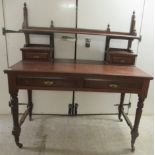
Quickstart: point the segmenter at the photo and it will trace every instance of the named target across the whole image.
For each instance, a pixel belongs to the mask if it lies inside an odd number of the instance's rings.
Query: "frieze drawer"
[[[68,78],[54,77],[50,78],[46,77],[18,77],[16,80],[16,85],[19,87],[33,87],[50,88],[73,88],[80,87],[81,85],[81,81],[77,80],[73,80]]]
[[[142,81],[140,81],[134,80],[136,81],[125,80],[121,79],[123,80],[116,80],[100,79],[85,79],[84,82],[84,88],[100,89],[104,89],[113,91],[118,90],[138,90],[142,89]]]

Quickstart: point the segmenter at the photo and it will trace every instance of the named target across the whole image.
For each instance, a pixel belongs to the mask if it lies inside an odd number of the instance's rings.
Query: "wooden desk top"
[[[153,77],[134,66],[123,66],[109,65],[105,65],[102,63],[98,61],[77,61],[77,63],[75,63],[72,61],[63,61],[57,60],[53,63],[47,62],[31,62],[21,61],[16,64],[12,66],[8,69],[3,72],[8,73],[13,72],[28,73],[26,72],[33,73],[57,73],[74,74],[97,75],[110,76],[114,76],[135,77],[144,78],[153,79]]]

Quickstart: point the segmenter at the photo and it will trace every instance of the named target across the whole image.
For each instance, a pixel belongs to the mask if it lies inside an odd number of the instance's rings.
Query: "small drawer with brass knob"
[[[136,57],[137,55],[133,53],[133,52],[129,50],[125,50],[121,49],[110,48],[106,53],[106,63],[110,64],[125,65],[134,65],[135,63]]]
[[[53,52],[53,48],[44,46],[29,46],[31,47],[27,47],[21,48],[22,54],[22,58],[23,60],[27,60],[28,62],[28,60],[39,61],[50,61],[52,58]]]

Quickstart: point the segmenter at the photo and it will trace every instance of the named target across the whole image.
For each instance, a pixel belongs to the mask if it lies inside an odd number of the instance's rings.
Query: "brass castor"
[[[123,122],[123,119],[119,117],[117,118],[121,121],[119,122]]]
[[[23,146],[23,145],[24,144],[20,143],[15,144],[20,148],[24,147]]]
[[[133,145],[131,145],[131,151],[134,152],[135,150],[135,146]]]

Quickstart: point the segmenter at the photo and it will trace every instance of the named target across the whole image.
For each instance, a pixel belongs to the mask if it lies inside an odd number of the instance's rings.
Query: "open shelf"
[[[112,38],[123,39],[138,39],[138,40],[141,38],[135,35],[131,35],[130,33],[120,32],[116,32],[112,31],[108,32],[107,30],[102,30],[90,29],[76,28],[72,28],[56,27],[52,27],[48,28],[44,27],[26,27],[28,28],[24,28],[19,31],[24,33],[31,34],[40,34],[47,35],[55,33],[61,33],[78,34],[95,35],[100,35],[107,36]]]

